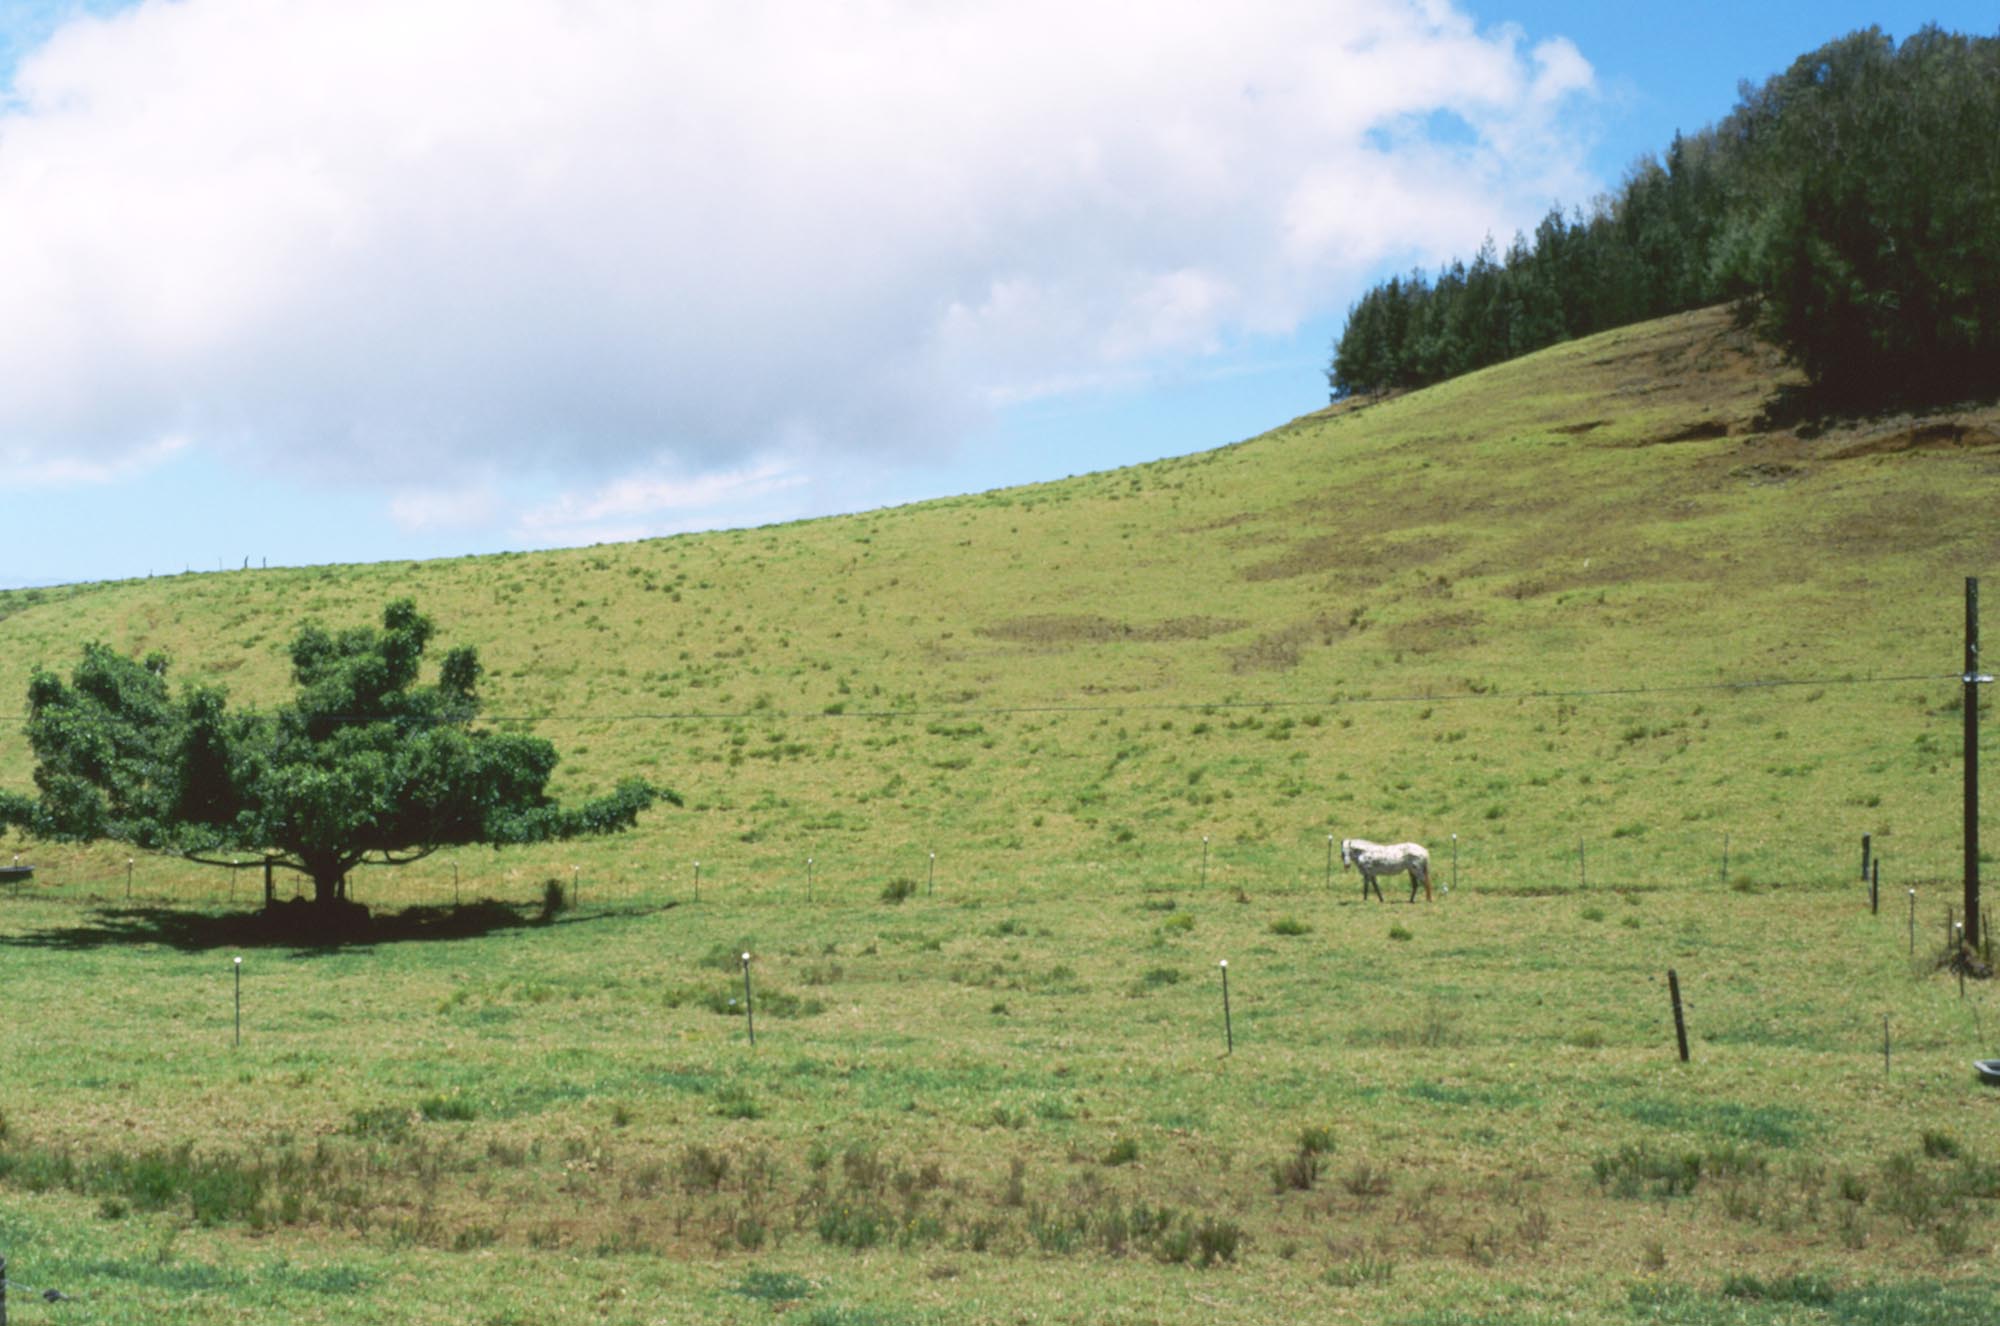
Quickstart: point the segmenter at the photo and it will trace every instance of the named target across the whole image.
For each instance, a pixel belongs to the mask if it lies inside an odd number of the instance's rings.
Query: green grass
[[[739,1285],[812,1283],[812,1302],[963,1322],[1037,1309],[1095,1315],[1132,1296],[1202,1293],[1266,1320],[1257,1304],[1331,1292],[1438,1313],[1472,1293],[1492,1319],[1535,1321],[1532,1303],[1559,1298],[1602,1320],[1650,1320],[1653,1309],[1709,1312],[1806,1269],[1838,1296],[1879,1283],[1973,1283],[1999,1229],[2000,1167],[1957,1139],[1980,1137],[1989,1103],[1965,1070],[1974,1028],[1953,990],[1910,970],[1894,922],[1868,916],[1838,887],[1743,896],[1712,885],[1653,897],[1662,932],[1625,953],[1578,943],[1563,969],[1524,969],[1514,956],[1571,942],[1578,924],[1562,899],[1457,896],[1421,914],[1456,947],[1389,942],[1374,904],[1304,888],[1284,898],[1284,914],[1313,918],[1310,936],[1272,937],[1269,914],[1225,898],[1183,901],[1207,940],[1161,939],[1142,897],[1045,898],[1027,910],[1050,933],[1004,934],[987,902],[911,899],[888,916],[876,905],[709,904],[585,919],[465,941],[324,953],[254,952],[246,963],[246,1043],[234,1048],[225,955],[127,944],[48,945],[75,908],[42,901],[13,911],[0,990],[16,1014],[10,1058],[0,1189],[22,1280],[63,1282],[175,1319],[192,1275],[229,1301],[266,1302],[271,1259],[320,1259],[359,1284],[412,1276],[426,1288],[370,1310],[387,1320],[448,1320],[459,1303],[504,1304],[510,1276],[535,1274],[554,1291],[698,1294],[731,1321],[762,1301]],[[754,1049],[737,1020],[660,997],[663,985],[748,935],[774,983],[835,959],[842,971],[821,1016],[761,1022]],[[1736,1038],[1780,986],[1800,1002],[1799,1024],[1785,1047]],[[1676,1062],[1659,969],[1678,962],[1693,1015],[1694,1063]],[[1212,952],[1230,952],[1236,1052],[1224,1057]],[[1680,952],[1682,922],[1729,912],[1698,956]],[[937,1268],[981,1294],[953,1308],[933,1296]],[[1883,1074],[1875,1009],[1891,1010],[1899,1057]],[[1604,1034],[1589,1050],[1570,1043],[1580,1003]],[[110,1266],[177,1268],[180,1278],[138,1283]],[[1671,1228],[1664,1272],[1647,1273],[1646,1245]],[[1090,1269],[1087,1283],[1039,1270],[1051,1258]],[[1695,1298],[1629,1298],[1656,1281]],[[1759,937],[1775,927],[1798,941],[1776,952]],[[1007,992],[1008,1017],[987,1015],[994,988]],[[1708,1266],[1742,1277],[1732,1298]]]
[[[2000,1032],[1991,988],[1958,994],[1932,967],[1956,870],[1961,577],[2000,563],[2000,525],[1986,513],[1994,450],[1869,451],[1886,420],[1799,439],[1752,423],[1772,386],[1710,314],[1599,337],[1406,398],[1313,416],[1236,447],[1110,474],[802,525],[531,556],[205,576],[0,594],[0,695],[22,695],[31,665],[68,666],[85,638],[173,653],[176,676],[224,682],[239,703],[283,694],[283,647],[301,613],[347,625],[406,593],[488,663],[490,716],[555,740],[565,796],[641,771],[687,797],[621,839],[360,872],[360,899],[403,917],[372,944],[328,951],[244,946],[261,878],[94,849],[11,842],[38,870],[0,912],[0,1247],[20,1281],[74,1292],[98,1320],[627,1320],[968,1322],[1170,1316],[1197,1294],[1214,1316],[1455,1322],[1935,1322],[1992,1296],[2000,1180],[1982,1148],[1992,1104],[1965,1064]],[[1428,841],[1438,900],[1365,902],[1328,836]],[[1874,833],[1891,905],[1872,917],[1854,880],[1858,835]],[[1664,981],[1674,968],[1688,1003],[1693,1063],[1677,1062]],[[0,779],[29,788],[19,724],[0,724]],[[244,954],[244,1045],[234,1048],[229,958]],[[739,1011],[742,952],[754,954],[757,1045]],[[1651,445],[1708,416],[1732,422],[1730,437]],[[1219,960],[1228,958],[1235,1052],[1224,1056]],[[1904,888],[1921,889],[1914,959]],[[542,916],[550,879],[575,905]]]

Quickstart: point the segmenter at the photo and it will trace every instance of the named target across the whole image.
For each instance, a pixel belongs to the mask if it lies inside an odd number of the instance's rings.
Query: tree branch
[[[206,856],[196,851],[184,851],[172,854],[184,860],[198,864],[237,869],[261,867],[267,860],[275,867],[281,867],[301,874],[311,874],[302,862],[280,854],[257,852],[245,859],[241,856],[224,859]]]

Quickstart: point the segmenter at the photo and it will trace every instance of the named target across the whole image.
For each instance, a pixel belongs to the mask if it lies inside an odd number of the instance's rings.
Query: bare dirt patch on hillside
[[[1358,543],[1351,534],[1339,533],[1299,541],[1279,557],[1243,568],[1238,574],[1242,579],[1255,583],[1336,571],[1354,575],[1380,577],[1433,564],[1459,550],[1464,541],[1448,537],[1428,536],[1373,543]],[[1430,524],[1441,518],[1435,511],[1411,512],[1411,523]]]
[[[1831,444],[1824,453],[1828,459],[1840,460],[1928,451],[1968,451],[2000,447],[2000,424],[1990,415],[1918,420],[1905,418],[1885,422],[1879,426],[1844,429],[1828,434],[1824,440]]]
[[[1736,449],[1702,460],[1694,472],[1702,477],[1701,487],[1712,491],[1742,484],[1757,486],[1787,485],[1811,478],[1827,463],[1893,457],[1987,453],[2000,457],[2000,410],[1988,409],[1925,417],[1902,416],[1842,421],[1831,425],[1753,433],[1744,436]]]
[[[1461,610],[1430,614],[1390,626],[1385,633],[1386,641],[1397,650],[1415,654],[1426,654],[1449,648],[1459,650],[1475,647],[1478,642],[1478,629],[1485,625],[1485,618],[1479,614]]]
[[[1322,614],[1264,634],[1247,646],[1229,651],[1232,672],[1241,673],[1289,671],[1299,665],[1304,649],[1313,645],[1330,646],[1348,634],[1351,628],[1337,615]]]
[[[1068,648],[1084,644],[1099,644],[1126,641],[1157,643],[1196,641],[1245,629],[1250,624],[1244,620],[1197,616],[1180,617],[1139,624],[1124,622],[1093,614],[1036,614],[978,627],[975,633],[986,638],[1046,648]]]
[[[1716,440],[1729,436],[1732,431],[1731,424],[1725,420],[1712,418],[1692,421],[1678,425],[1660,434],[1642,440],[1638,445],[1667,445],[1679,443]]]

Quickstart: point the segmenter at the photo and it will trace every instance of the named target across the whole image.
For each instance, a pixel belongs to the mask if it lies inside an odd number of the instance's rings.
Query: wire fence
[[[11,1277],[6,1256],[0,1254],[0,1326],[6,1326],[8,1319],[8,1304],[10,1296],[18,1298],[24,1296],[52,1304],[73,1301],[72,1296],[53,1288],[38,1288]]]
[[[1199,837],[1127,842],[1094,857],[1054,861],[1003,847],[973,845],[937,851],[788,853],[766,849],[677,861],[643,860],[568,866],[483,852],[468,860],[436,856],[407,866],[359,868],[348,875],[347,897],[372,909],[449,908],[483,903],[540,906],[557,887],[565,906],[632,907],[716,901],[839,905],[877,902],[892,887],[907,896],[1022,900],[1055,889],[1071,895],[1214,890],[1235,895],[1360,896],[1360,874],[1342,865],[1336,838],[1314,834],[1279,842]],[[1837,841],[1782,830],[1655,831],[1636,825],[1610,832],[1524,842],[1476,833],[1429,834],[1430,882],[1436,894],[1540,896],[1575,893],[1693,889],[1794,890],[1917,891],[1940,900],[1958,893],[1964,872],[1956,841],[1875,839],[1865,860],[1859,835]],[[134,857],[118,865],[64,859],[6,872],[0,903],[38,902],[96,907],[258,909],[267,903],[264,863],[249,859],[236,868],[198,866],[173,857]],[[270,899],[281,902],[313,895],[309,879],[278,867],[269,876]],[[1385,880],[1392,900],[1411,882],[1398,875]]]
[[[1113,843],[1036,844],[1021,819],[968,812],[985,793],[938,784],[915,807],[835,844],[810,841],[791,829],[754,830],[718,840],[710,829],[688,857],[668,861],[655,849],[596,848],[449,852],[396,868],[365,866],[349,874],[348,896],[372,908],[453,907],[481,901],[536,905],[557,885],[573,905],[662,905],[724,896],[742,901],[867,902],[897,882],[960,897],[1029,897],[1049,888],[1114,892],[1212,887],[1259,893],[1359,892],[1359,877],[1340,868],[1335,838],[1304,826],[1270,830],[1260,816],[1251,829],[1204,837],[1169,790],[1152,789],[1126,813],[1137,823],[1100,827]],[[1397,832],[1429,846],[1435,886],[1497,894],[1547,894],[1594,889],[1829,888],[1860,881],[1858,836],[1870,826],[1849,810],[1815,819],[1766,807],[1692,807],[1700,821],[1673,818],[1658,800],[1631,819],[1589,790],[1540,790],[1539,822],[1575,822],[1575,832],[1508,832],[1517,808],[1503,803],[1525,788],[1473,798],[1461,774],[1452,796],[1491,801],[1483,810],[1440,808]],[[56,853],[26,870],[0,869],[0,902],[33,900],[141,907],[253,908],[311,893],[308,879],[280,868],[267,885],[262,861],[246,858],[234,869],[94,849]],[[1741,698],[1777,693],[1811,704],[1826,687],[1875,688],[1960,681],[1950,673],[1762,679],[1606,688],[1339,696],[1303,701],[1236,700],[1180,705],[1061,703],[1022,707],[859,710],[789,716],[850,722],[1009,714],[1124,714],[1151,710],[1264,710],[1495,704],[1709,693]],[[1897,807],[1902,833],[1874,844],[1883,888],[1937,891],[1963,879],[1956,832],[1935,806],[1917,816]],[[1927,719],[1915,753],[1880,734],[1792,752],[1786,771],[1913,759],[1934,765],[1945,758]],[[605,723],[715,723],[773,714],[753,709],[739,713],[616,713],[590,716]],[[1031,806],[1095,826],[1084,789],[1073,796],[1045,795]],[[978,824],[964,839],[917,844],[927,830],[910,821],[927,817]],[[1272,799],[1297,795],[1255,758],[1238,755],[1244,776],[1263,778]],[[1343,817],[1386,819],[1342,795]],[[1192,784],[1208,767],[1165,766]],[[1172,830],[1143,820],[1164,808],[1173,811]],[[544,713],[518,722],[569,721],[582,715]],[[1574,763],[1597,759],[1579,747]]]

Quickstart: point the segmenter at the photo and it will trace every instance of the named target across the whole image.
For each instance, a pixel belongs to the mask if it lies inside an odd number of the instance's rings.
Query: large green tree
[[[361,863],[404,865],[447,846],[535,843],[624,830],[657,799],[679,800],[639,778],[626,779],[608,796],[570,808],[559,807],[544,791],[559,757],[548,740],[476,726],[480,663],[470,646],[448,650],[428,685],[419,676],[435,627],[408,599],[388,604],[380,628],[359,627],[334,633],[306,623],[289,646],[296,694],[290,704],[270,711],[231,711],[222,688],[191,684],[171,692],[165,655],[136,660],[100,644],[87,645],[69,680],[39,669],[30,680],[27,733],[36,761],[37,800],[13,795],[0,802],[0,816],[40,838],[62,841],[113,840],[210,864],[229,865],[236,856],[262,857],[312,879],[316,903],[332,908],[344,898],[347,873]]]
[[[1740,145],[1739,199],[1720,262],[1753,297],[1747,307],[1761,333],[1781,347],[1830,395],[1861,399],[1985,394],[2000,387],[2000,38],[1955,35],[1927,26],[1898,47],[1877,28],[1857,32],[1810,53],[1759,89],[1750,89],[1725,129]]]

